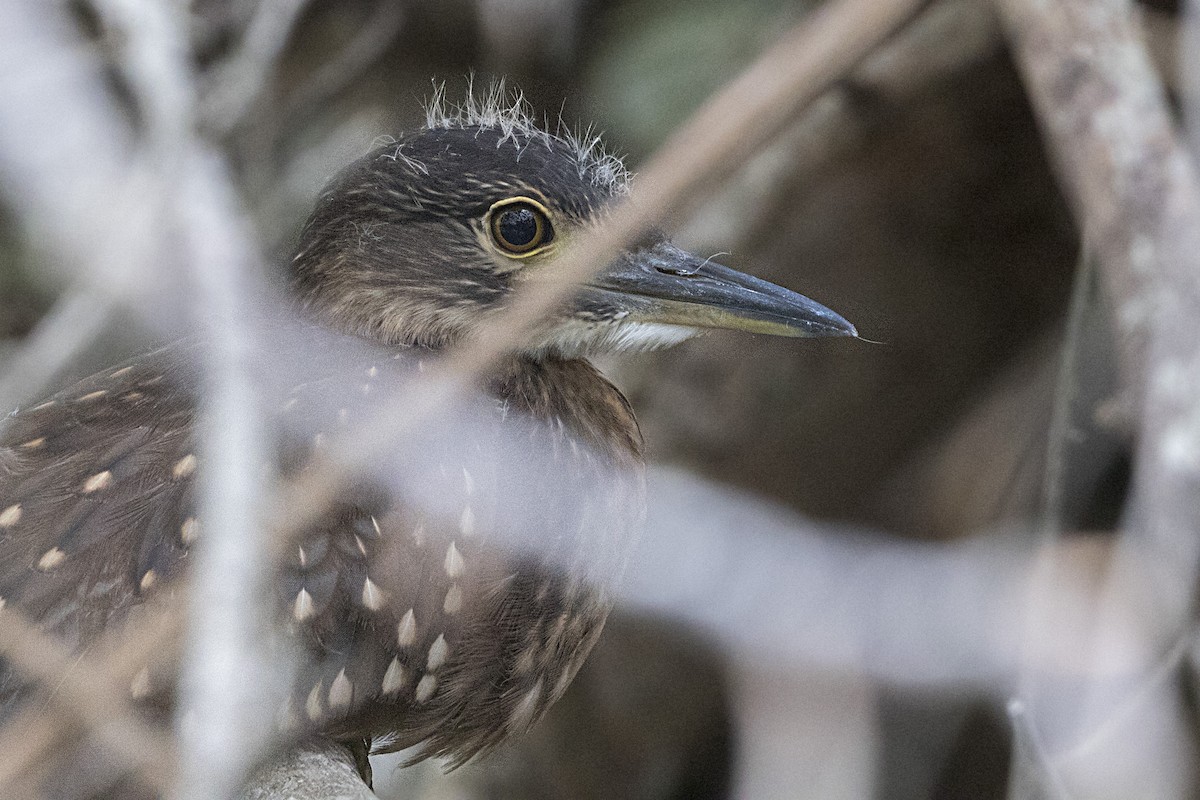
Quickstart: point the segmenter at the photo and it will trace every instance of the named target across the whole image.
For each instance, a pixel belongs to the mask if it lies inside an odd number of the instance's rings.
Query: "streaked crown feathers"
[[[464,99],[456,103],[447,100],[445,83],[436,84],[432,95],[426,105],[426,128],[450,130],[474,128],[500,132],[497,147],[512,145],[520,152],[531,145],[540,144],[550,149],[555,143],[565,146],[573,155],[581,178],[616,195],[627,194],[631,175],[620,158],[605,149],[601,136],[590,126],[582,130],[570,127],[560,118],[552,131],[547,119],[540,126],[533,116],[532,108],[521,92],[509,90],[503,81],[495,81],[483,92],[476,91],[472,81],[468,81]]]

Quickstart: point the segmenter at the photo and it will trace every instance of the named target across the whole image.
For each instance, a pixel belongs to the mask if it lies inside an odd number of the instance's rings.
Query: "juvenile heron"
[[[488,414],[472,445],[432,453],[431,493],[446,500],[440,508],[425,508],[383,480],[355,486],[301,536],[278,576],[279,615],[309,653],[285,719],[343,740],[374,740],[377,750],[415,746],[459,764],[533,725],[566,688],[599,635],[611,604],[604,580],[618,570],[643,515],[643,444],[626,398],[587,361],[589,354],[672,345],[710,327],[789,336],[853,336],[856,330],[839,315],[806,297],[687,253],[655,234],[616,259],[487,377]],[[513,109],[474,106],[452,115],[433,114],[426,127],[372,151],[346,168],[321,194],[290,265],[291,283],[302,317],[346,337],[370,341],[379,357],[298,379],[272,402],[281,472],[301,470],[328,428],[345,421],[378,386],[399,374],[418,377],[424,363],[471,336],[534,271],[554,270],[563,245],[626,192],[627,175],[618,161],[572,138],[544,133]],[[188,551],[205,534],[192,486],[206,465],[195,454],[195,381],[177,346],[123,364],[9,416],[0,429],[0,596],[76,647],[82,647],[185,572]],[[519,469],[501,439],[516,431],[548,460],[555,484],[534,491],[516,485]],[[172,676],[140,673],[129,689],[138,701],[169,703]],[[536,528],[541,547],[512,551],[496,543],[495,530]],[[27,691],[11,678],[4,683],[11,702]],[[291,358],[304,360],[303,346],[292,343]],[[523,492],[536,502],[504,503]]]

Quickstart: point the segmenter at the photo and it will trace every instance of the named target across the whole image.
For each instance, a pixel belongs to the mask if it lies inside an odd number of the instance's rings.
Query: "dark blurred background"
[[[635,405],[654,459],[760,495],[812,518],[912,539],[943,541],[975,536],[1013,536],[1043,508],[1046,440],[1078,253],[1078,235],[1054,180],[1020,82],[986,3],[951,0],[934,6],[722,187],[676,236],[682,245],[811,296],[851,319],[867,341],[780,340],[716,333],[664,352],[623,358],[604,365]],[[634,170],[698,105],[815,3],[750,0],[312,0],[285,33],[272,79],[248,97],[209,92],[208,132],[226,148],[266,248],[280,265],[322,182],[381,136],[417,127],[436,82],[446,81],[449,99],[500,75],[523,93],[539,118],[597,129]],[[377,767],[380,795],[498,798],[719,798],[728,796],[739,739],[728,705],[728,675],[721,651],[672,621],[618,614],[569,694],[531,737],[449,778]],[[1010,744],[1004,715],[990,699],[957,693],[880,688],[875,703],[876,795],[889,798],[986,798],[1006,796]],[[62,287],[0,212],[0,358],[19,344]],[[1124,481],[1121,425],[1093,415],[1084,419],[1107,444],[1064,487],[1067,529],[1102,533],[1113,525]],[[212,82],[230,70],[258,4],[241,0],[195,0],[193,36],[201,70]],[[146,343],[115,324],[76,369],[81,373]],[[1095,329],[1093,400],[1102,407],[1108,358],[1101,319]],[[79,3],[79,25],[90,25],[87,4]]]

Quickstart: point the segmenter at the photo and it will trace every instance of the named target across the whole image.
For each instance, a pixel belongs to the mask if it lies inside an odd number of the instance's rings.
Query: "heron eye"
[[[501,201],[492,207],[490,227],[493,239],[500,248],[510,255],[525,255],[550,242],[553,237],[553,230],[545,210],[534,201],[523,199]]]

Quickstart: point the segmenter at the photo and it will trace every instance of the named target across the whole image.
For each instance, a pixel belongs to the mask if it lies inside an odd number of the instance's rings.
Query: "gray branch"
[[[254,102],[263,95],[289,37],[310,0],[264,0],[258,7],[245,32],[240,46],[234,55],[217,69],[212,89],[204,99],[201,115],[220,135],[226,134],[239,124]]]
[[[262,273],[251,232],[245,228],[236,195],[221,158],[195,134],[197,98],[190,66],[183,8],[144,0],[103,0],[97,5],[106,24],[122,34],[122,65],[144,118],[147,157],[158,179],[146,202],[162,201],[158,242],[165,253],[171,244],[183,244],[181,264],[196,291],[195,322],[202,335],[205,385],[197,451],[206,464],[199,477],[201,517],[206,530],[197,551],[192,587],[191,630],[180,688],[179,738],[182,745],[177,797],[189,798],[232,797],[253,763],[270,746],[270,726],[264,736],[263,725],[281,700],[276,675],[283,673],[273,659],[267,601],[272,563],[264,554],[261,510],[267,503],[262,465],[268,463],[250,362],[253,335],[250,306],[257,294],[253,279]]]
[[[1123,0],[1003,0],[998,4],[1088,250],[1095,256],[1112,303],[1126,395],[1139,416],[1135,476],[1127,523],[1097,619],[1100,631],[1093,646],[1097,669],[1089,696],[1080,703],[1080,722],[1050,745],[1040,740],[1023,750],[1044,755],[1042,768],[1056,784],[1071,785],[1086,796],[1174,795],[1185,790],[1187,757],[1163,743],[1187,740],[1183,722],[1147,710],[1178,691],[1171,677],[1180,667],[1184,637],[1190,637],[1197,568],[1200,563],[1200,366],[1200,196],[1195,169],[1170,114],[1162,85],[1145,49],[1132,4]],[[1126,770],[1127,787],[1097,786],[1109,766],[1137,751],[1145,761]],[[1138,626],[1141,642],[1131,651],[1115,643],[1116,632],[1131,624]],[[1022,716],[1025,731],[1046,735]],[[1157,738],[1160,746],[1148,751],[1146,743]]]
[[[145,222],[136,197],[141,184],[135,168],[132,135],[128,122],[116,109],[93,51],[82,48],[58,4],[26,0],[0,0],[0,143],[0,185],[21,225],[43,250],[56,281],[72,285],[0,379],[0,413],[38,395],[107,322],[110,310],[134,297],[133,287],[144,285],[145,264],[136,242]]]
[[[376,795],[368,789],[359,776],[348,749],[328,741],[315,741],[296,749],[256,773],[241,795],[241,800],[300,800],[307,798],[314,800],[377,800]]]

